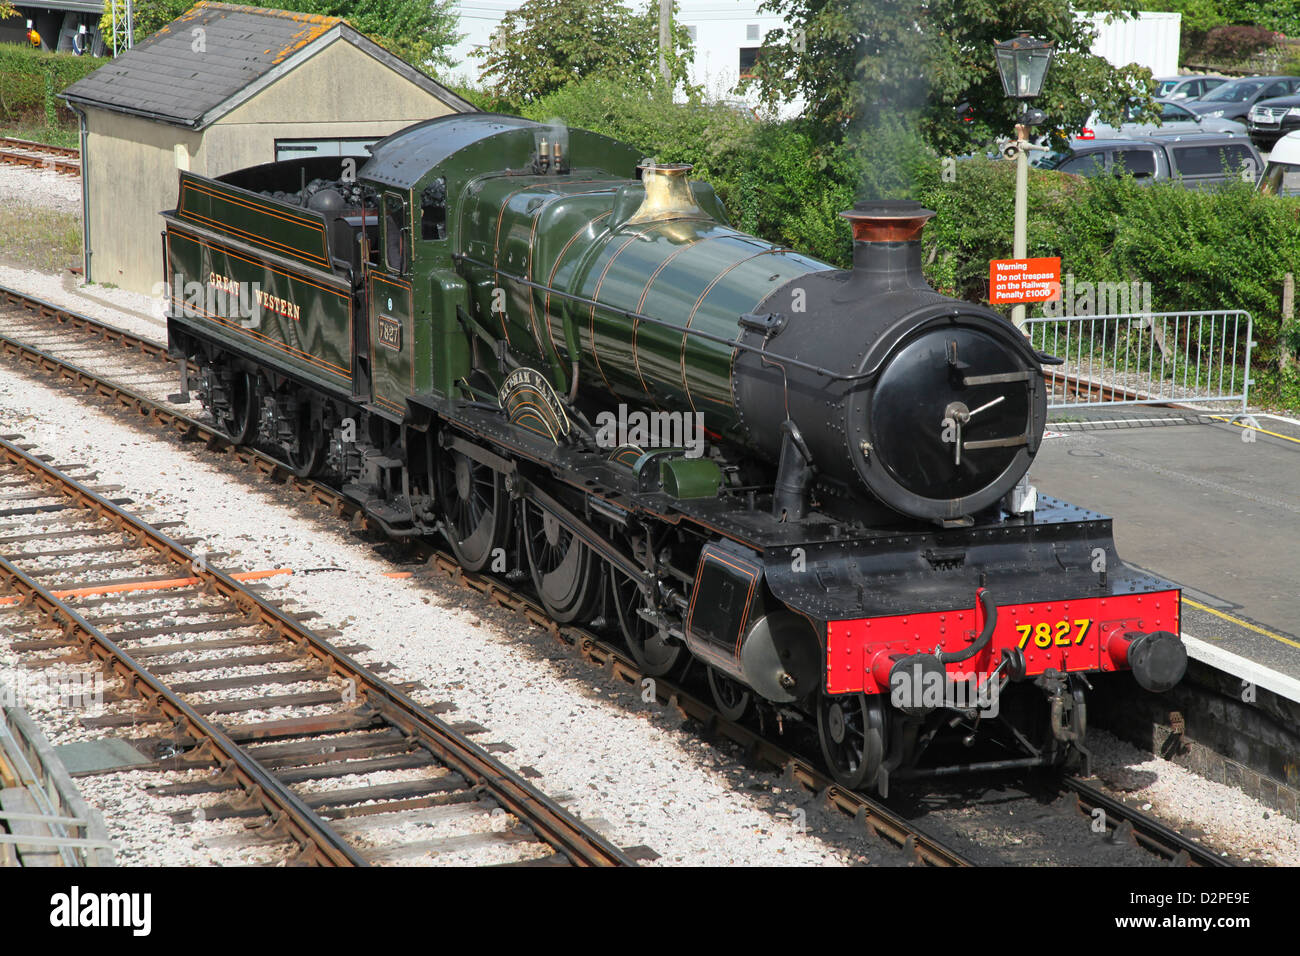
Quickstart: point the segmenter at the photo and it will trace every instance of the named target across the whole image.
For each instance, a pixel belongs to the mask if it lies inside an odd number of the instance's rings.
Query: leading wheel
[[[509,528],[509,502],[502,476],[488,466],[477,462],[460,452],[449,449],[440,454],[437,469],[437,492],[442,511],[444,534],[458,562],[466,570],[477,572],[487,567],[505,544]]]
[[[881,697],[856,694],[837,696],[821,694],[818,703],[818,728],[823,757],[836,782],[849,789],[868,787],[876,780],[884,755],[884,719]]]
[[[722,716],[728,720],[736,722],[742,719],[749,709],[752,699],[751,691],[743,684],[709,666],[707,677],[709,686],[715,705]]]
[[[599,565],[593,552],[555,517],[531,502],[525,501],[522,507],[524,542],[534,586],[544,607],[557,622],[568,623],[585,615],[599,595]]]
[[[612,597],[621,632],[633,657],[646,676],[655,677],[666,675],[688,656],[683,644],[665,637],[656,624],[639,613],[649,605],[638,584],[619,569],[611,568],[610,576]]]

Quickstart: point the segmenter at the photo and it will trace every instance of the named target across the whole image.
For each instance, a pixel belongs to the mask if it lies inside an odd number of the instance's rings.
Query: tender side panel
[[[260,251],[280,256],[314,268],[328,270],[331,266],[325,223],[319,212],[276,202],[252,192],[182,171],[176,218]]]
[[[338,393],[351,394],[352,381],[353,301],[347,283],[331,274],[302,269],[262,256],[243,243],[226,242],[206,231],[191,230],[169,218],[165,241],[172,319],[205,336],[263,357],[267,364]]]

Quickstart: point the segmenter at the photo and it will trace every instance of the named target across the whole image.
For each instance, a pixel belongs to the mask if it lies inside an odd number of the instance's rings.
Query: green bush
[[[500,96],[489,90],[481,89],[477,87],[453,84],[449,87],[457,94],[468,101],[479,110],[492,113],[519,114],[522,110],[522,104]]]
[[[1131,177],[1080,180],[1063,174],[1031,170],[1028,217],[1028,255],[1061,257],[1063,273],[1088,282],[1149,282],[1156,311],[1243,309],[1254,319],[1252,369],[1260,401],[1300,407],[1300,380],[1292,363],[1294,327],[1282,328],[1281,299],[1284,275],[1300,269],[1300,198],[1261,195],[1247,182],[1199,192],[1167,181],[1141,185]],[[918,182],[916,197],[938,213],[925,235],[929,277],[936,288],[978,302],[986,297],[989,259],[1009,257],[1012,249],[1014,164],[1003,161],[976,160],[960,163],[951,182],[935,172]]]
[[[681,104],[674,102],[671,89],[665,83],[631,83],[621,78],[597,75],[572,83],[526,107],[524,115],[536,121],[547,122],[558,119],[570,125],[601,133],[635,146],[660,162],[682,162],[694,165],[692,176],[712,182],[725,202],[732,173],[748,137],[758,123],[748,113],[724,104],[710,104],[694,97]]]
[[[0,46],[0,122],[28,122],[40,120],[50,125],[73,122],[74,116],[57,94],[105,63],[105,59],[66,53],[46,53],[22,46],[5,44]]]
[[[852,205],[860,171],[849,153],[841,149],[818,149],[801,123],[765,123],[750,133],[725,194],[737,227],[841,266],[851,262],[851,239],[847,223],[837,214]]]
[[[737,227],[843,267],[851,260],[850,230],[839,214],[859,198],[916,198],[938,214],[924,233],[925,272],[937,290],[973,301],[986,301],[989,260],[1012,255],[1014,163],[980,158],[958,161],[940,159],[899,127],[850,131],[842,145],[819,143],[802,121],[761,122],[734,107],[697,100],[675,103],[669,90],[612,77],[594,77],[572,84],[528,107],[525,114],[539,121],[560,120],[628,142],[662,161],[692,163],[695,176],[713,183]],[[1028,255],[1061,257],[1063,274],[1073,273],[1078,282],[1150,282],[1156,310],[1245,309],[1255,318],[1253,371],[1260,400],[1300,408],[1300,374],[1289,357],[1300,342],[1300,322],[1281,327],[1281,291],[1286,271],[1300,272],[1300,199],[1261,195],[1245,182],[1206,192],[1160,182],[1141,185],[1131,177],[1086,179],[1033,169],[1029,178]]]

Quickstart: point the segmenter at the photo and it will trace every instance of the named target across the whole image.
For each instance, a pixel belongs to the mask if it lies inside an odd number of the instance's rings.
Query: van
[[[1154,134],[1087,140],[1071,139],[1068,149],[1050,153],[1034,161],[1038,167],[1085,176],[1132,174],[1136,179],[1149,181],[1174,179],[1191,188],[1202,188],[1244,178],[1257,183],[1265,166],[1258,151],[1248,139],[1218,134],[1183,133],[1171,135]]]

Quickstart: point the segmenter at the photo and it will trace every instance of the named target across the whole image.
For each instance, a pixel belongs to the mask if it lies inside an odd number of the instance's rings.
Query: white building
[[[695,52],[689,75],[691,84],[702,86],[711,98],[741,100],[733,92],[743,72],[750,67],[766,33],[783,25],[781,17],[758,13],[759,0],[678,0],[677,23],[686,26],[692,36]],[[460,16],[459,31],[467,35],[448,52],[455,65],[449,73],[458,80],[477,85],[482,60],[469,56],[473,50],[487,46],[492,34],[507,12],[523,4],[517,0],[466,0],[454,6]],[[623,1],[628,8],[643,9],[645,4]],[[751,106],[758,101],[751,92],[745,99]]]
[[[1106,15],[1098,13],[1078,13],[1078,19],[1090,20],[1098,35],[1091,52],[1104,58],[1114,66],[1123,66],[1133,63],[1150,68],[1155,77],[1173,76],[1178,73],[1180,45],[1181,14],[1169,12],[1140,12],[1135,19],[1106,21]]]
[[[743,100],[752,106],[758,101],[753,91],[742,97],[732,93],[742,75],[748,70],[766,33],[784,25],[780,17],[759,13],[759,0],[678,0],[678,21],[692,32],[695,54],[690,71],[690,83],[702,86],[711,98]],[[1177,73],[1180,19],[1179,13],[1142,12],[1136,19],[1106,23],[1103,14],[1079,13],[1078,18],[1091,21],[1099,34],[1092,51],[1117,66],[1133,63],[1150,68],[1157,77]],[[468,35],[449,52],[455,65],[451,72],[457,79],[477,86],[482,61],[470,56],[471,51],[487,45],[494,30],[508,11],[522,5],[518,0],[466,0],[455,5],[460,15],[459,30]],[[791,104],[781,111],[786,116],[797,113],[800,104]],[[645,4],[621,0],[626,6],[643,9]]]

